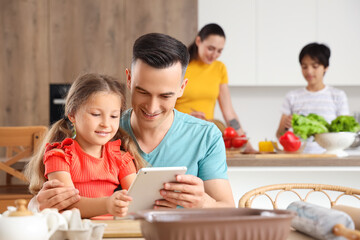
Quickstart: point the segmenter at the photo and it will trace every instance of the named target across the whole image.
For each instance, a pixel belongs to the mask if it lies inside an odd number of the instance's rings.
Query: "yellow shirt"
[[[175,107],[178,111],[189,114],[193,111],[197,111],[204,112],[207,119],[214,119],[214,111],[215,105],[219,95],[220,84],[228,84],[228,77],[226,68],[224,64],[219,61],[215,61],[211,64],[206,64],[200,61],[194,60],[189,63],[187,70],[185,74],[185,79],[188,79],[188,83],[185,89],[183,96],[178,99],[176,103]]]

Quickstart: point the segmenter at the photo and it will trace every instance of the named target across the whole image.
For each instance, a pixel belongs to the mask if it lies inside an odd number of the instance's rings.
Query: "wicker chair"
[[[292,192],[298,197],[300,201],[307,201],[310,195],[315,192],[324,194],[329,201],[331,207],[337,204],[339,199],[345,196],[350,196],[360,200],[360,190],[358,189],[332,185],[320,184],[294,183],[288,184],[278,184],[265,186],[254,189],[246,193],[240,198],[239,203],[239,207],[243,207],[250,208],[254,200],[255,199],[260,196],[264,196],[269,199],[274,209],[278,209],[278,203],[280,195],[286,192]],[[341,224],[336,224],[333,229],[334,234],[339,236],[343,236],[349,239],[360,239],[360,231],[353,230],[347,229]],[[333,199],[332,198],[327,191],[333,191],[341,193]],[[301,189],[309,190],[308,191],[304,198],[297,192]],[[277,191],[274,197],[268,193],[272,191]]]

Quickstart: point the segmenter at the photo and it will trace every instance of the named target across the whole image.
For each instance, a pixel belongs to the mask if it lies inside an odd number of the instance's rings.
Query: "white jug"
[[[11,212],[8,217],[4,215],[2,217],[0,214],[0,240],[48,240],[53,233],[58,229],[59,224],[58,217],[55,212],[48,212],[45,214],[41,214],[41,213],[34,215],[25,208],[26,200],[20,199],[21,200],[16,200],[17,210],[16,212]]]

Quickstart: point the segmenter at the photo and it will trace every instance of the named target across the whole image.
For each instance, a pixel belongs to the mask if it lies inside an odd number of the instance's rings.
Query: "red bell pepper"
[[[291,131],[287,131],[284,135],[282,135],[279,139],[280,144],[283,146],[284,150],[290,152],[294,152],[298,150],[301,146],[301,140],[292,132]]]

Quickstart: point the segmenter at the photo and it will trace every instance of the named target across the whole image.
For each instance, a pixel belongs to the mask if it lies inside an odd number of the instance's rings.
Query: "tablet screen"
[[[152,209],[156,200],[161,199],[160,190],[163,189],[164,183],[171,182],[176,182],[176,175],[186,174],[187,167],[153,167],[151,168],[143,168],[139,170],[135,179],[129,188],[128,193],[133,199],[129,206],[128,213],[132,213],[141,210]]]

